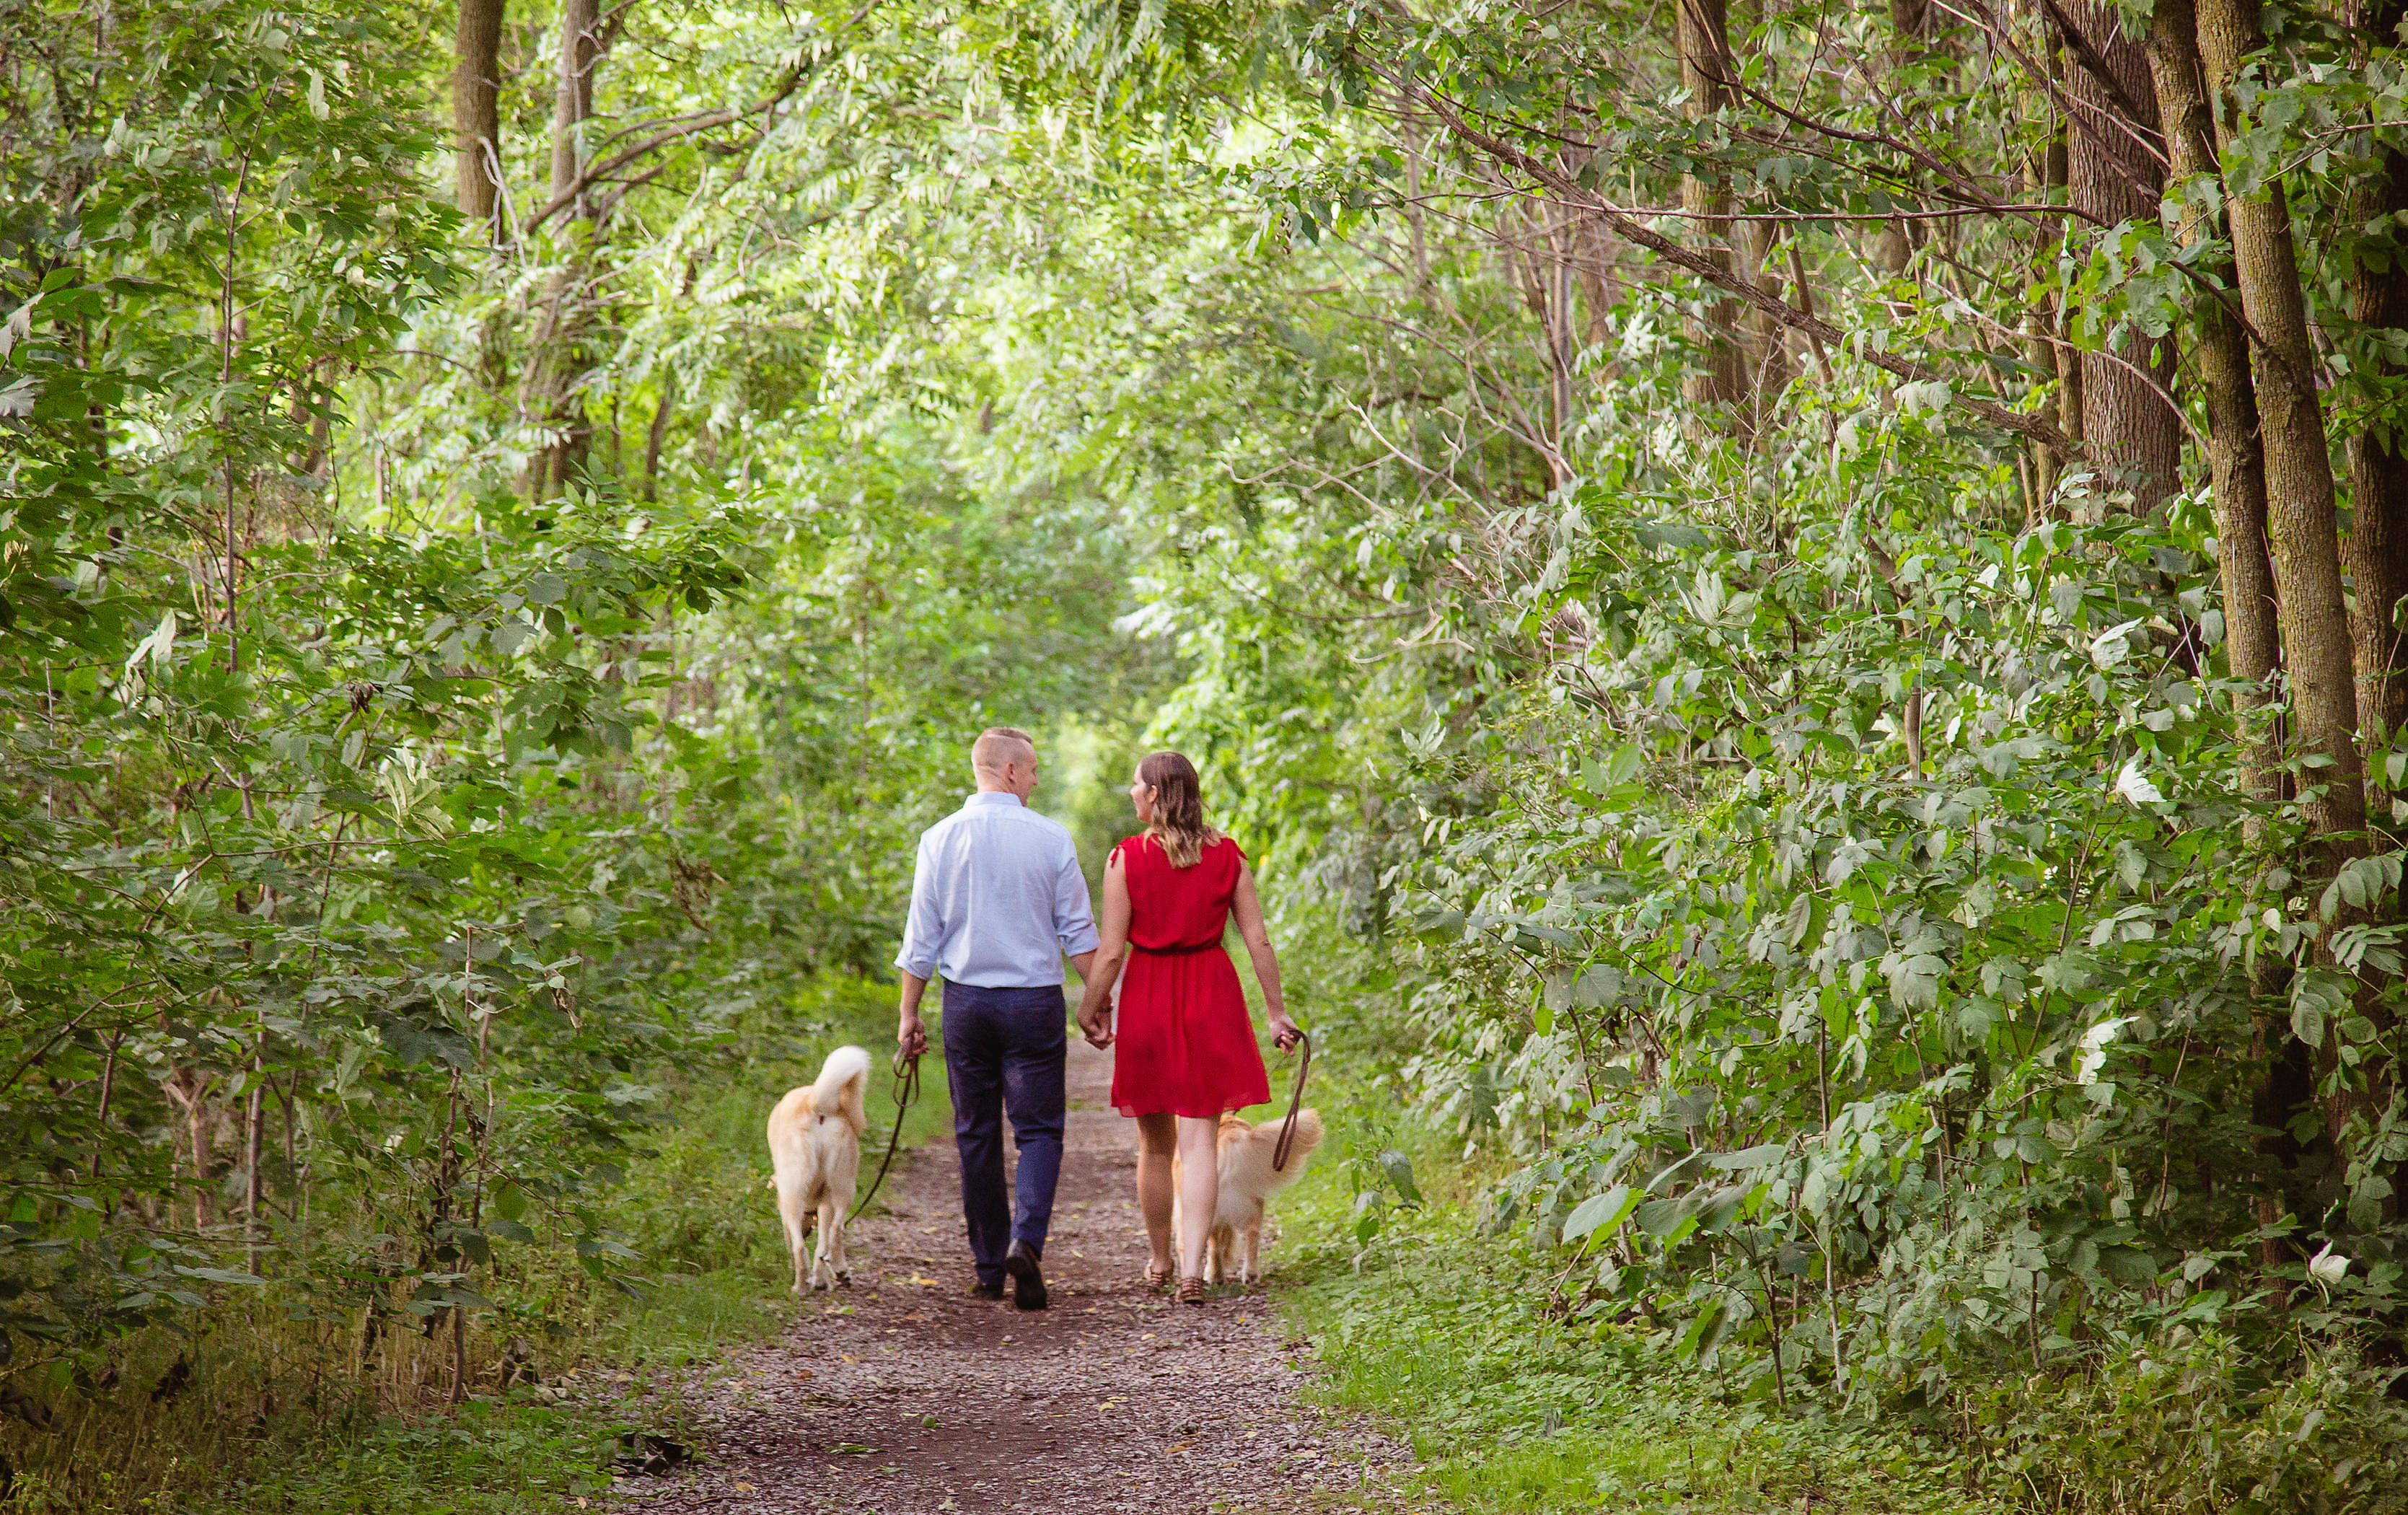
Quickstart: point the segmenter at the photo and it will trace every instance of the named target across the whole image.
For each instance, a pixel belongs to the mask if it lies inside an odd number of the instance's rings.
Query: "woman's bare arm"
[[[1301,1035],[1298,1026],[1285,1012],[1279,966],[1266,926],[1254,877],[1249,866],[1242,862],[1233,901],[1233,912],[1263,992],[1268,1019],[1281,1051],[1292,1051]]]
[[[1113,1038],[1109,1023],[1111,993],[1125,959],[1131,910],[1120,852],[1117,848],[1107,863],[1101,902],[1098,946],[1082,978],[1082,993],[1077,1017],[1082,1032],[1092,1047],[1109,1047]]]

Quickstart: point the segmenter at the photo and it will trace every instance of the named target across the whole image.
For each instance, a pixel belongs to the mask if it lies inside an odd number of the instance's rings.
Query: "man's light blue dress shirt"
[[[1005,791],[970,794],[961,809],[924,831],[919,844],[910,911],[896,967],[915,977],[973,986],[1029,988],[1060,985],[1064,958],[1096,950],[1098,936],[1072,838],[1065,826],[1025,808],[1017,796]]]

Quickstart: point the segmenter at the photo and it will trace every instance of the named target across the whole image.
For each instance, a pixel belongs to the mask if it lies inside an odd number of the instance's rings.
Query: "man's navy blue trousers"
[[[1005,1281],[1003,1260],[1010,1241],[1018,1238],[1041,1256],[1061,1165],[1065,1113],[1066,1002],[1062,987],[995,988],[948,983],[943,986],[942,1041],[954,1112],[964,1213],[978,1280],[997,1286]],[[1018,1148],[1015,1207],[1006,1189],[1001,1116],[1008,1111]]]

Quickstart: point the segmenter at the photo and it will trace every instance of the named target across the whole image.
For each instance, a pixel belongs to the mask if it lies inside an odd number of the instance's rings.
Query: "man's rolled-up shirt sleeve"
[[[1088,888],[1074,848],[1066,841],[1055,881],[1054,915],[1057,936],[1064,955],[1074,958],[1097,950],[1100,937],[1093,919]]]
[[[916,852],[914,880],[902,942],[895,965],[901,971],[926,981],[936,979],[944,927],[924,838]]]

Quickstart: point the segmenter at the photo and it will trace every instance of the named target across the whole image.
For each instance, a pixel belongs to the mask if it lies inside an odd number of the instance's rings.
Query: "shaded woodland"
[[[79,1508],[206,1482],[207,1449],[278,1443],[296,1423],[461,1406],[723,1243],[661,1222],[646,1167],[747,1046],[802,1034],[794,988],[884,973],[917,829],[955,803],[966,736],[1005,721],[1041,732],[1060,767],[1039,802],[1104,838],[1129,754],[1179,744],[1261,869],[1333,1051],[1502,1174],[1480,1203],[1497,1245],[1544,1267],[1553,1314],[1721,1377],[1765,1414],[1912,1427],[1993,1494],[2050,1509],[2391,1509],[2403,1502],[2401,836],[2408,811],[2407,91],[2397,4],[2217,0],[1571,3],[721,7],[482,0],[387,10],[40,0],[0,10],[0,1448],[22,1497]],[[1348,1168],[1364,1248],[1419,1193],[1370,1148]]]

